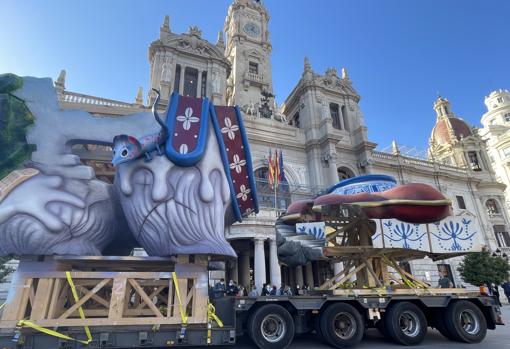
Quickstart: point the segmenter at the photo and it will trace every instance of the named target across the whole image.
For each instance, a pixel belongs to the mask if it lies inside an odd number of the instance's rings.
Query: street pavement
[[[483,348],[498,349],[510,349],[510,305],[504,305],[502,309],[504,322],[508,325],[504,326],[497,326],[496,330],[488,330],[485,340],[478,344],[469,344],[450,341],[445,338],[436,330],[429,328],[428,332],[424,340],[419,347],[421,349],[479,349]],[[369,329],[361,343],[354,348],[359,349],[377,348],[398,349],[402,349],[406,347],[395,344],[383,338],[376,329]],[[302,335],[296,337],[290,348],[295,349],[309,349],[332,348],[321,342],[313,335]],[[236,348],[251,349],[257,348],[250,342],[249,338],[239,338]],[[228,349],[233,347],[225,346],[216,348]]]

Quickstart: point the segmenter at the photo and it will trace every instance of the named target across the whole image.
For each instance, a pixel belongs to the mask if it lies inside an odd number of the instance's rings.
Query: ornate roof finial
[[[225,44],[223,36],[223,31],[219,31],[218,34],[216,45],[216,46],[220,48],[225,49]]]
[[[342,79],[346,80],[350,80],[348,75],[347,70],[344,66],[341,71],[342,75]]]
[[[397,144],[396,140],[392,140],[392,151],[393,155],[399,155],[400,153],[400,151]]]
[[[139,105],[143,105],[143,88],[140,86],[138,89],[137,95],[135,101],[136,104]]]
[[[304,68],[302,76],[305,80],[312,80],[313,78],[313,71],[309,60],[308,57],[305,56],[304,61]]]
[[[305,72],[310,71],[312,70],[310,62],[308,57],[306,55],[304,58],[304,70]]]
[[[199,38],[201,37],[202,32],[198,26],[190,26],[189,29],[189,35],[195,36]]]
[[[67,70],[62,69],[60,72],[58,77],[54,84],[56,89],[57,93],[58,94],[62,93],[65,89],[66,71]]]
[[[164,21],[161,27],[160,28],[160,32],[161,34],[166,33],[170,33],[170,26],[169,19],[169,15],[165,15],[164,17]]]

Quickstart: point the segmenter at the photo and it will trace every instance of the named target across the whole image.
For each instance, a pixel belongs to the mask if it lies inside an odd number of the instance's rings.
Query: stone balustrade
[[[457,174],[467,174],[467,170],[464,168],[440,163],[422,159],[407,156],[399,155],[378,151],[373,151],[372,157],[377,160],[381,160],[384,162],[392,161],[390,162],[396,162],[400,161],[400,164],[405,165],[418,166],[423,169],[426,169],[438,171],[446,171],[453,172]]]
[[[263,83],[263,76],[258,74],[254,73],[247,72],[246,74],[246,78],[253,81],[260,83]]]
[[[90,105],[111,107],[118,108],[143,108],[143,105],[118,101],[99,97],[81,94],[79,93],[67,91],[63,91],[63,92],[59,97],[61,103],[79,104]]]

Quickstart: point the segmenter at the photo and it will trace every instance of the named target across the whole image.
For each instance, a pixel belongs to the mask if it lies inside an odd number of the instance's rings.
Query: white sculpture
[[[246,112],[247,115],[256,116],[257,112],[256,114],[255,106],[252,100],[250,100],[250,102],[247,107]]]

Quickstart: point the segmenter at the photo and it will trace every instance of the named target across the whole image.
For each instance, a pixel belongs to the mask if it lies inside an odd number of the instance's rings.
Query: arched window
[[[280,181],[278,186],[275,191],[274,187],[269,182],[269,171],[268,167],[262,167],[254,170],[254,175],[256,183],[258,200],[260,208],[273,209],[275,208],[275,201],[278,210],[285,210],[291,204],[291,197],[289,185],[287,181],[282,182]]]
[[[487,213],[490,215],[500,214],[499,206],[498,205],[495,199],[489,199],[488,201],[487,199],[486,205]]]
[[[339,181],[341,181],[355,176],[355,174],[349,169],[345,167],[341,167],[337,169],[337,170]]]

